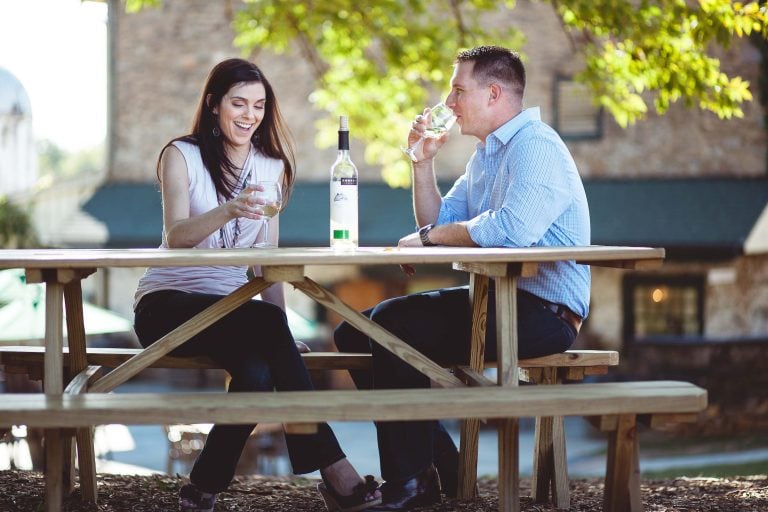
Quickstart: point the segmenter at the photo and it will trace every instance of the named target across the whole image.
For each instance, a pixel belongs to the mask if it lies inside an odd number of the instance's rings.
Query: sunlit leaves
[[[712,42],[727,48],[733,39],[756,32],[766,35],[766,9],[756,2],[742,3],[725,0],[700,0],[698,4],[681,0],[634,1],[628,0],[564,0],[559,3],[559,11],[566,25],[581,36],[582,50],[586,57],[586,67],[580,76],[592,89],[598,102],[609,111],[620,125],[625,126],[644,118],[650,101],[657,113],[664,113],[674,102],[683,101],[686,105],[711,111],[722,118],[742,117],[741,103],[751,99],[749,84],[738,77],[731,78],[721,71],[721,62],[711,56]]]
[[[393,186],[408,186],[410,178],[409,166],[400,148],[405,142],[410,121],[420,111],[446,93],[455,55],[460,49],[480,44],[497,43],[520,47],[523,41],[521,34],[507,26],[502,30],[492,30],[480,21],[482,14],[496,13],[501,6],[514,3],[496,0],[440,1],[410,0],[318,0],[311,2],[295,0],[245,0],[246,8],[237,14],[234,25],[237,35],[236,44],[248,52],[264,47],[279,53],[295,47],[312,63],[316,76],[316,88],[309,99],[314,106],[329,113],[317,125],[316,144],[327,147],[335,143],[338,114],[348,114],[354,136],[364,141],[366,162],[381,166],[385,180]]]
[[[235,19],[236,44],[247,52],[267,48],[278,53],[296,48],[314,69],[317,87],[308,100],[317,108],[329,113],[318,124],[316,143],[328,147],[335,142],[338,114],[348,114],[355,137],[365,142],[366,161],[382,166],[384,178],[391,184],[404,187],[410,182],[407,162],[398,148],[404,143],[410,119],[445,93],[454,57],[460,49],[482,44],[495,44],[522,49],[525,37],[513,28],[515,0],[245,0]],[[752,98],[748,82],[724,73],[712,50],[718,46],[726,49],[735,38],[768,34],[768,7],[759,1],[737,2],[725,0],[549,0],[560,16],[585,64],[578,78],[590,87],[597,103],[605,107],[622,127],[644,118],[651,108],[662,115],[676,102],[713,112],[722,118],[743,116],[741,105]],[[133,10],[158,4],[160,0],[127,0],[126,9]]]
[[[133,13],[137,12],[146,7],[156,7],[160,5],[161,0],[126,0],[125,5],[126,12]]]

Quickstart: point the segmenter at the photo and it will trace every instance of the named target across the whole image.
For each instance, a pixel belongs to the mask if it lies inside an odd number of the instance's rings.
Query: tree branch
[[[460,5],[462,0],[450,0],[451,10],[456,21],[459,35],[459,47],[465,47],[467,29],[463,19],[463,16],[461,12]]]

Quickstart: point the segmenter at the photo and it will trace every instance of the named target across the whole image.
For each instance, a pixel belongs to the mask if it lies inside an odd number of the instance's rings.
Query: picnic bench
[[[559,384],[527,388],[475,387],[455,389],[287,392],[275,393],[235,393],[213,396],[209,393],[159,394],[117,394],[91,393],[54,396],[19,394],[5,395],[0,403],[0,426],[8,426],[9,421],[58,432],[101,424],[160,424],[172,420],[185,423],[207,422],[224,423],[272,422],[311,423],[325,421],[385,421],[486,418],[504,423],[522,417],[561,415],[566,416],[597,416],[618,424],[609,437],[604,502],[604,511],[621,512],[642,510],[638,460],[639,449],[636,428],[638,415],[664,415],[699,412],[706,407],[706,391],[692,384],[672,381],[571,384]],[[499,502],[510,502],[511,489],[499,485]],[[499,474],[512,462],[500,456]],[[499,441],[516,444],[516,437],[508,436]]]
[[[616,418],[616,452],[607,479],[614,481],[605,508],[616,511],[611,502],[631,503],[624,510],[639,510],[639,480],[635,486],[625,463],[636,460],[636,446],[630,450],[626,441],[634,432],[638,414],[662,415],[695,413],[703,408],[707,392],[686,384],[662,385],[651,391],[646,384],[637,384],[637,391],[614,383],[517,387],[520,372],[517,354],[516,278],[535,275],[540,265],[569,259],[577,263],[629,269],[658,267],[664,256],[664,249],[591,246],[506,249],[433,247],[427,248],[363,248],[339,254],[328,248],[208,250],[191,249],[15,250],[0,251],[0,268],[25,268],[28,282],[46,282],[46,332],[43,371],[46,396],[25,395],[26,406],[16,401],[17,408],[0,409],[0,423],[29,421],[31,425],[46,425],[46,510],[59,511],[62,488],[62,428],[76,428],[79,448],[88,449],[90,428],[80,424],[131,418],[140,422],[202,421],[237,422],[254,420],[303,423],[330,420],[365,420],[463,418],[460,475],[464,492],[474,477],[472,438],[476,445],[478,418],[490,418],[499,433],[499,511],[519,511],[518,462],[518,418],[522,416],[556,417],[569,414]],[[304,416],[292,414],[302,409],[287,392],[274,393],[268,400],[276,405],[270,412],[255,406],[267,397],[237,393],[216,398],[214,404],[201,403],[188,414],[169,405],[146,411],[139,402],[125,401],[126,395],[107,394],[252,297],[276,282],[286,282],[339,315],[370,338],[430,378],[435,386],[446,389],[409,390],[408,395],[425,397],[403,402],[401,390],[394,399],[384,391],[323,391],[307,399],[315,408]],[[80,281],[99,268],[202,265],[261,265],[263,273],[103,376],[98,367],[89,366],[82,325],[82,297]],[[469,272],[473,322],[470,364],[450,371],[423,355],[346,304],[307,276],[306,268],[315,265],[384,265],[452,264],[454,269]],[[490,278],[495,279],[497,351],[497,383],[482,376],[488,284]],[[64,394],[65,375],[62,328],[64,306],[66,310],[71,361],[65,380],[71,380]],[[95,404],[102,399],[107,409],[79,410],[89,420],[72,420],[75,404]],[[151,394],[162,403],[169,399],[162,394]],[[386,415],[390,405],[399,413]],[[37,413],[24,408],[39,405]],[[243,415],[243,407],[254,412]]]
[[[533,497],[536,502],[549,501],[551,489],[553,504],[558,508],[569,509],[570,497],[566,459],[566,442],[562,416],[536,418],[533,472]],[[521,380],[537,384],[552,384],[566,381],[580,381],[589,376],[606,374],[609,367],[619,365],[619,352],[609,350],[569,350],[562,353],[520,360]],[[23,374],[34,380],[42,380],[45,348],[37,346],[0,346],[0,363],[8,374]],[[371,354],[328,352],[310,352],[301,355],[309,371],[369,369],[371,364]],[[140,353],[143,349],[119,348],[91,348],[87,349],[86,357],[88,365],[114,369]],[[180,369],[222,369],[219,364],[207,357],[178,357],[166,355],[153,362],[149,368]],[[469,483],[463,482],[464,493],[461,497],[473,497],[476,470],[474,476],[465,478]],[[63,366],[67,371],[72,364],[68,347],[63,348]],[[65,469],[64,482],[72,483],[71,469],[68,465]],[[471,447],[465,447],[465,452],[478,450],[475,441]],[[95,498],[95,491],[89,490],[86,494]],[[495,362],[485,362],[486,367],[494,366]],[[460,369],[463,375],[468,369]]]

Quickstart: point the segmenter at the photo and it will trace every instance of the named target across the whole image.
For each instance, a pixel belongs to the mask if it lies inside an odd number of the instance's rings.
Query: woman
[[[169,142],[160,153],[157,170],[163,196],[163,248],[220,248],[249,247],[261,240],[264,222],[270,222],[269,241],[277,246],[279,216],[267,220],[260,215],[261,204],[251,196],[252,189],[246,185],[255,180],[279,180],[288,198],[295,177],[292,147],[271,86],[257,66],[241,59],[230,59],[217,64],[209,74],[194,120],[192,133]],[[312,384],[287,324],[281,283],[264,290],[261,300],[251,300],[174,350],[175,355],[206,355],[221,364],[231,375],[230,391],[311,390]],[[149,268],[138,284],[135,306],[135,330],[144,348],[246,282],[246,267],[199,267]],[[324,482],[318,485],[329,510],[358,511],[379,504],[381,495],[372,476],[363,480],[346,458],[329,426],[323,423],[314,435],[286,435],[293,471],[302,475],[319,469]],[[190,474],[190,482],[180,489],[179,507],[181,511],[212,511],[217,494],[227,488],[234,474],[235,467],[254,425],[215,425]],[[260,268],[253,267],[254,275],[261,275]]]

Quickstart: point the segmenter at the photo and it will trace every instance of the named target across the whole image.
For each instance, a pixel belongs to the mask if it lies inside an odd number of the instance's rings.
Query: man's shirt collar
[[[491,133],[488,138],[495,137],[502,145],[506,145],[519,130],[530,121],[541,121],[540,107],[531,107],[533,108],[524,109],[517,115]]]
[[[540,107],[532,107],[524,110],[498,128],[487,137],[485,143],[479,142],[476,149],[484,153],[494,153],[498,148],[506,145],[518,131],[530,121],[541,121]]]

